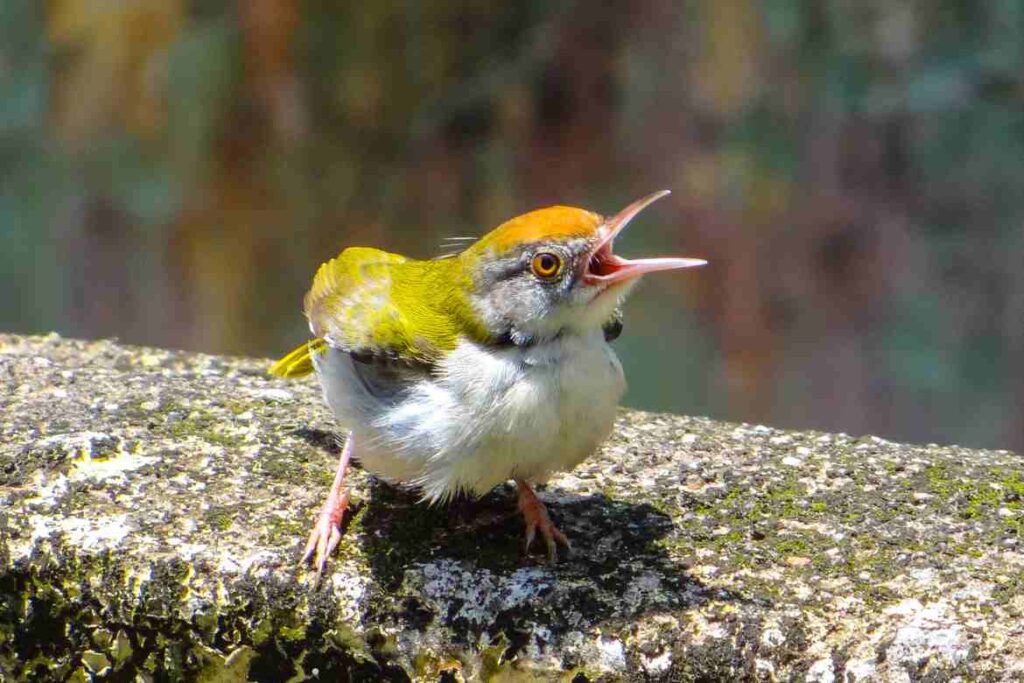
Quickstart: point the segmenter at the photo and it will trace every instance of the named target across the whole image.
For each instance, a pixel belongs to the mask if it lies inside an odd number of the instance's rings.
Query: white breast
[[[389,479],[419,486],[428,500],[444,499],[461,489],[480,495],[513,476],[540,482],[555,472],[569,469],[592,453],[610,433],[617,405],[626,386],[620,363],[599,330],[592,335],[568,337],[532,347],[492,350],[464,341],[446,358],[435,377],[415,382],[399,401],[386,405],[368,394],[355,375],[348,354],[331,350],[316,363],[326,399],[341,423],[356,434],[356,456],[368,470]]]

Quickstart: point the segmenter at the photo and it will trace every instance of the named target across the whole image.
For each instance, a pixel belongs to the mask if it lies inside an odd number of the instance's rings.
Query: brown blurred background
[[[479,234],[523,210],[564,202],[609,214],[640,195],[666,187],[675,193],[647,211],[618,246],[627,256],[666,252],[709,258],[706,269],[650,278],[632,300],[618,347],[632,385],[626,402],[634,406],[908,439],[1024,449],[1024,3],[1016,1],[910,0],[696,0],[343,3],[288,0],[6,0],[0,4],[0,330],[67,334],[226,353],[276,355],[305,338],[299,302],[317,264],[349,244],[374,245],[423,257],[438,254],[443,237]]]

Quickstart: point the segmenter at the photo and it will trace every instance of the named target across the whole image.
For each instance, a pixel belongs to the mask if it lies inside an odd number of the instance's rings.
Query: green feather
[[[422,362],[432,362],[456,347],[461,337],[486,342],[489,334],[472,310],[466,294],[473,283],[461,258],[419,261],[371,248],[350,248],[320,267],[305,301],[306,314],[317,337],[328,339],[331,344],[346,351],[369,353]]]
[[[321,353],[326,349],[326,344],[320,339],[315,339],[303,344],[279,360],[270,368],[269,373],[276,376],[287,378],[299,378],[312,373],[314,368],[312,359],[314,355]]]

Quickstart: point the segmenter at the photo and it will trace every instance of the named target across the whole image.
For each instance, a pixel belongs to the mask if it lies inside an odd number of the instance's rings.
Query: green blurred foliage
[[[299,302],[317,264],[350,243],[374,245],[422,257],[438,254],[444,237],[480,234],[511,216],[548,203],[571,203],[609,213],[641,194],[667,186],[675,195],[645,215],[621,246],[631,253],[672,251],[711,259],[704,271],[651,279],[633,298],[621,347],[635,406],[924,440],[1024,449],[1024,192],[1024,2],[929,0],[871,3],[840,0],[540,2],[344,3],[259,0],[243,3],[174,0],[6,0],[0,11],[0,329],[88,336],[212,351],[275,355],[304,338]]]

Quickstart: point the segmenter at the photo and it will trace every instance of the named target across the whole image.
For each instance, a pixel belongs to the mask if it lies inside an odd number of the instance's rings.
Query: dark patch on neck
[[[529,348],[542,343],[560,340],[564,334],[564,330],[559,330],[554,336],[542,338],[517,334],[514,328],[510,327],[492,340],[486,345],[499,348],[508,348],[512,347]],[[616,311],[615,315],[602,326],[602,331],[606,342],[611,342],[620,337],[624,327],[621,311]]]
[[[611,342],[617,339],[622,333],[624,326],[621,316],[617,316],[608,321],[601,327],[604,334],[604,338],[606,342]]]
[[[561,330],[553,337],[538,339],[537,337],[518,334],[510,327],[491,341],[489,345],[500,348],[509,348],[513,347],[522,348],[529,348],[543,342],[558,340],[562,335]]]

